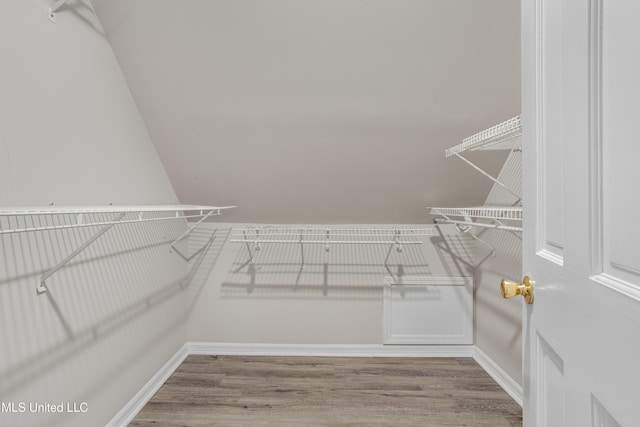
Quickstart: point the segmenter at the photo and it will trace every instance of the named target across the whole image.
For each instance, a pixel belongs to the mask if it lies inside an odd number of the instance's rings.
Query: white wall
[[[37,277],[88,238],[95,229],[2,236],[0,240],[0,402],[27,404],[27,414],[0,413],[0,424],[16,426],[104,426],[185,341],[185,294],[180,286],[185,272],[185,262],[168,252],[167,241],[184,230],[184,223],[172,222],[141,226],[130,225],[113,228],[67,267],[50,278],[48,294],[36,295],[35,286]],[[2,2],[0,18],[0,203],[1,207],[26,205],[139,204],[174,203],[177,199],[106,39],[87,0],[70,2],[59,10],[56,24],[47,19],[48,0],[10,0]],[[28,403],[55,404],[87,402],[89,411],[85,414],[29,413]],[[50,222],[52,218],[22,219],[11,217],[0,220],[0,227]]]
[[[185,203],[237,204],[239,208],[227,214],[227,221],[281,223],[420,223],[429,219],[424,206],[482,204],[491,187],[491,181],[476,178],[475,172],[458,160],[445,161],[443,152],[469,135],[520,113],[520,1],[510,0],[180,0],[92,0],[179,198]],[[505,156],[476,152],[469,155],[481,160],[486,169],[497,175]]]
[[[228,242],[222,244],[232,228],[230,224],[208,224],[200,233],[194,248],[205,241],[213,228],[218,228],[216,243],[203,258],[199,276],[190,283],[188,341],[239,343],[304,344],[383,344],[383,292],[384,276],[390,274],[382,267],[389,247],[378,246],[334,245],[326,253],[323,245],[305,245],[305,267],[301,270],[301,254],[298,245],[265,245],[255,254],[254,265],[247,263],[249,256],[246,245]],[[454,231],[451,226],[441,226],[434,237],[425,237],[421,246],[405,246],[402,253],[392,252],[389,261],[390,272],[397,276],[472,276],[474,261],[473,240]]]
[[[499,285],[502,279],[506,279],[519,282],[522,278],[522,246],[521,233],[513,233],[501,230],[480,229],[473,231],[495,249],[496,255],[488,257],[476,270],[476,290],[475,294],[476,308],[475,344],[514,380],[522,386],[522,297],[504,300],[500,294]],[[500,181],[516,192],[521,192],[522,169],[521,164],[522,152],[512,152],[507,159],[498,177]],[[494,185],[485,203],[486,205],[509,206],[516,201],[515,197],[497,185]],[[478,245],[478,258],[482,258],[488,248]],[[505,221],[505,224],[520,226],[520,222]]]

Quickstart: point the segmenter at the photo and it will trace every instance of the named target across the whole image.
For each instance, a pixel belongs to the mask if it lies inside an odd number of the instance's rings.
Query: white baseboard
[[[473,358],[521,407],[523,404],[523,390],[521,385],[519,384],[492,360],[489,356],[477,347],[474,348]]]
[[[188,342],[160,369],[107,425],[107,427],[117,427],[124,426],[131,422],[137,414],[185,359],[189,355],[216,355],[301,356],[354,357],[472,357],[516,402],[522,406],[522,388],[488,356],[474,345],[347,345],[283,344]]]
[[[135,417],[138,413],[182,363],[188,355],[188,346],[186,343],[178,350],[142,388],[123,408],[107,425],[107,427],[119,427],[128,425]]]
[[[373,344],[357,345],[345,345],[341,344],[327,345],[303,344],[269,344],[257,343],[253,344],[239,343],[225,343],[191,342],[187,344],[189,354],[210,355],[249,355],[272,356],[320,356],[343,357],[472,357],[474,353],[473,345],[377,345]]]

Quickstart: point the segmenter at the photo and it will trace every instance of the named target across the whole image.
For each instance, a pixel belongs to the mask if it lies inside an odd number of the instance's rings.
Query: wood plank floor
[[[189,356],[134,419],[130,426],[454,426],[522,426],[522,412],[520,406],[512,400],[474,360],[469,358],[351,358],[303,357]]]

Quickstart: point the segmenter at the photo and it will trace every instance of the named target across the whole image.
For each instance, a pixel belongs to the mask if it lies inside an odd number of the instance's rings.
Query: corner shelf
[[[221,215],[223,210],[234,208],[235,206],[173,205],[159,205],[121,206],[108,205],[104,206],[67,206],[27,207],[0,207],[0,217],[36,217],[45,216],[64,217],[55,223],[48,223],[35,225],[34,220],[29,227],[25,218],[22,226],[10,227],[0,227],[0,235],[70,229],[85,227],[102,227],[96,233],[56,265],[43,273],[38,281],[36,289],[39,295],[47,291],[45,281],[63,267],[116,224],[135,223],[181,219],[198,218],[201,219],[170,244],[170,251],[177,253],[187,261],[194,256],[187,257],[174,247],[177,242],[189,236],[194,230],[198,226],[210,216]],[[94,217],[99,214],[112,216],[108,219]],[[160,216],[150,216],[149,213],[167,213]],[[204,247],[199,249],[196,253],[201,251]]]
[[[464,139],[462,143],[446,150],[444,155],[447,157],[467,151],[484,150],[515,149],[521,148],[521,137],[522,133],[521,116],[517,116]]]
[[[521,139],[522,131],[521,116],[517,116],[464,139],[463,142],[445,151],[445,157],[456,156],[512,195],[517,199],[513,206],[488,206],[456,208],[452,207],[430,207],[430,214],[436,216],[434,222],[438,224],[454,224],[459,232],[467,233],[474,227],[504,230],[513,233],[522,232],[522,226],[513,225],[514,221],[522,221],[521,195],[511,189],[506,185],[486,172],[466,158],[461,154],[468,151],[485,150],[521,150]],[[495,256],[495,249],[473,233],[468,233],[471,237],[488,247]],[[479,219],[489,220],[492,222],[476,221]],[[504,221],[511,221],[507,225]]]
[[[521,195],[509,188],[497,179],[489,174],[462,155],[465,151],[488,150],[521,150],[521,137],[522,133],[521,116],[520,115],[464,139],[462,143],[451,148],[445,151],[445,157],[455,156],[459,158],[486,177],[516,197],[520,203]]]

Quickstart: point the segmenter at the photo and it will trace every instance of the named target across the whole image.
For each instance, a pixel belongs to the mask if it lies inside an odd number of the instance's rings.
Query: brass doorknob
[[[515,282],[509,281],[502,279],[500,287],[503,298],[511,298],[521,294],[524,297],[527,304],[532,304],[534,300],[533,289],[534,291],[533,280],[528,276],[523,277],[523,283],[521,284]]]

